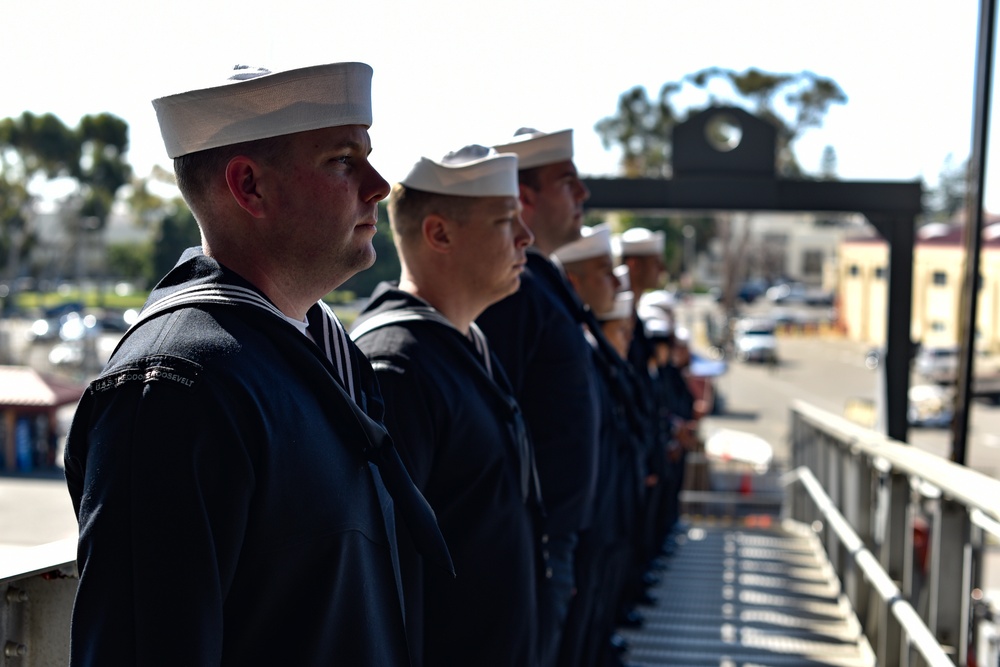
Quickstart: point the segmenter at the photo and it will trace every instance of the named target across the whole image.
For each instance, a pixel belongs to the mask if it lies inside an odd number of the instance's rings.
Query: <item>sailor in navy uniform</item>
[[[372,69],[361,63],[339,63],[279,72],[237,67],[222,85],[154,100],[161,131],[182,192],[200,224],[204,247],[188,250],[158,286],[100,377],[89,386],[76,412],[66,446],[65,474],[80,526],[78,558],[80,581],[72,618],[71,665],[409,665],[394,541],[397,514],[432,561],[451,572],[449,555],[432,512],[410,480],[382,424],[382,403],[372,370],[320,297],[372,262],[377,202],[388,194],[388,185],[368,161]]]
[[[553,257],[563,268],[579,300],[595,365],[598,369],[601,401],[600,444],[601,460],[594,511],[589,528],[582,533],[576,561],[577,587],[561,648],[559,664],[566,667],[605,664],[617,656],[612,652],[611,639],[619,609],[636,573],[636,556],[640,539],[641,514],[646,492],[644,487],[646,454],[649,433],[640,385],[625,358],[608,340],[597,314],[614,314],[620,282],[614,272],[610,227],[606,224],[583,228],[581,238],[556,250]]]
[[[642,385],[644,395],[648,397],[652,436],[652,442],[647,463],[649,472],[647,501],[643,513],[643,551],[639,556],[651,564],[660,553],[676,515],[676,502],[680,490],[673,467],[669,464],[668,455],[673,435],[672,418],[669,405],[660,397],[662,380],[655,358],[654,344],[646,335],[645,320],[646,314],[637,310],[634,319],[634,330],[627,357]],[[665,235],[663,231],[655,231],[635,226],[612,238],[612,247],[621,269],[625,269],[637,306],[642,297],[661,287],[665,276],[665,267],[663,256],[665,249]]]
[[[476,321],[488,337],[509,378],[531,434],[546,511],[546,565],[539,578],[540,667],[555,666],[563,628],[575,587],[573,559],[580,532],[586,529],[592,509],[597,470],[597,444],[600,407],[596,373],[571,288],[548,256],[557,248],[580,237],[584,202],[590,194],[578,177],[573,161],[572,130],[545,133],[525,128],[510,141],[494,148],[519,155],[519,190],[523,219],[536,238],[527,252],[527,266],[517,292],[487,309]]]
[[[536,559],[540,556],[534,523],[539,507],[539,494],[527,432],[507,377],[474,319],[488,306],[517,290],[532,235],[521,220],[517,181],[517,157],[480,146],[468,146],[439,160],[422,158],[390,195],[389,216],[401,264],[400,282],[379,284],[351,333],[375,368],[387,407],[387,426],[416,484],[434,508],[458,574],[454,579],[416,555],[404,530],[399,537],[407,627],[414,666],[475,665],[479,667],[530,667],[536,664]]]

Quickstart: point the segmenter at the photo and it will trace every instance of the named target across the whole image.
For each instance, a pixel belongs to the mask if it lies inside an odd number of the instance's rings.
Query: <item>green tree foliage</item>
[[[190,247],[200,245],[200,232],[193,214],[179,197],[171,203],[166,213],[160,222],[159,232],[156,237],[153,254],[151,284],[155,283],[173,268],[183,251]]]
[[[128,127],[126,122],[105,112],[94,116],[84,116],[74,134],[79,143],[80,157],[76,164],[78,171],[73,175],[81,186],[82,204],[80,215],[97,218],[99,228],[105,223],[115,197],[120,187],[128,183],[133,173],[124,156],[128,146]]]
[[[80,144],[73,130],[67,127],[59,118],[52,114],[36,115],[25,111],[19,118],[8,118],[0,120],[0,148],[6,155],[5,170],[10,169],[15,177],[19,176],[25,182],[38,175],[53,178],[64,176],[74,177],[78,173],[80,158]]]
[[[18,276],[24,254],[34,241],[33,223],[35,198],[29,191],[29,183],[36,177],[48,179],[71,175],[73,166],[78,160],[78,148],[71,131],[53,114],[38,116],[27,112],[17,119],[8,118],[0,120],[0,248],[0,261],[3,265],[2,275],[7,282]]]
[[[965,207],[968,188],[968,161],[957,162],[952,154],[948,154],[941,169],[936,187],[926,190],[924,199],[925,219],[930,222],[950,222]]]
[[[110,244],[107,248],[107,261],[108,271],[111,276],[148,285],[153,274],[152,261],[154,251],[152,243],[124,243],[122,244]]]
[[[670,177],[671,129],[692,114],[719,103],[732,104],[774,124],[778,130],[778,172],[785,177],[801,177],[804,173],[793,154],[793,142],[808,129],[820,126],[831,104],[844,104],[848,99],[836,82],[809,72],[791,73],[769,73],[753,68],[741,73],[713,66],[663,85],[657,98],[651,100],[645,88],[637,86],[620,95],[616,113],[599,121],[595,127],[605,148],[618,147],[622,152],[622,172],[627,177]],[[699,92],[702,105],[678,109],[676,101],[678,95]]]
[[[616,233],[635,227],[645,228],[654,231],[663,231],[665,236],[664,264],[671,279],[677,279],[683,271],[688,271],[692,268],[685,265],[685,261],[691,262],[693,258],[684,258],[685,247],[684,226],[691,226],[694,231],[693,249],[696,253],[705,251],[708,243],[714,234],[715,220],[709,215],[688,214],[671,216],[637,214],[623,211],[617,218]],[[601,221],[594,218],[593,223]],[[587,223],[592,223],[588,218]]]
[[[31,194],[31,185],[38,180],[68,178],[75,182],[76,188],[63,204],[75,211],[75,215],[62,215],[75,248],[82,244],[83,232],[96,232],[104,227],[119,188],[131,179],[131,169],[125,156],[128,146],[128,126],[123,120],[106,113],[84,116],[75,128],[68,127],[55,115],[26,112],[15,118],[0,119],[0,258],[3,263],[3,274],[8,280],[19,275],[26,250],[37,240],[33,226],[35,197]]]

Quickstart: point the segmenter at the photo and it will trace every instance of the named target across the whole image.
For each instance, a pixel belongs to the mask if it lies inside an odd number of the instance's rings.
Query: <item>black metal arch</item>
[[[885,362],[885,398],[887,435],[901,441],[907,441],[907,400],[910,376],[913,263],[916,218],[922,211],[922,182],[821,181],[782,179],[775,176],[776,134],[774,126],[734,107],[712,107],[675,126],[673,134],[673,179],[583,178],[591,194],[586,206],[591,209],[680,211],[689,210],[750,211],[852,212],[864,214],[889,244],[889,293],[887,313],[887,352]],[[719,122],[739,125],[740,141],[732,150],[724,151],[713,145],[711,133],[718,130]]]

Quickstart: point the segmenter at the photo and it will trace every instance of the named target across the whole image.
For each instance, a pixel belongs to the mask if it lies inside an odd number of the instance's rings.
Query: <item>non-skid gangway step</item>
[[[873,667],[876,660],[816,536],[800,523],[788,522],[779,524],[721,525],[694,523],[681,538],[658,583],[649,591],[657,604],[640,608],[645,619],[642,628],[619,630],[628,643],[625,663],[648,667],[672,665],[727,667],[808,667],[812,666]]]

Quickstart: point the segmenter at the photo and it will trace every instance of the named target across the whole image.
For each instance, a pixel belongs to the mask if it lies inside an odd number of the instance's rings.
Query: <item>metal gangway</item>
[[[1000,481],[889,438],[799,401],[790,409],[791,460],[769,472],[773,487],[755,490],[739,487],[681,496],[688,510],[659,582],[649,591],[656,604],[642,608],[645,621],[640,628],[620,628],[628,647],[622,659],[629,665],[711,665],[721,667],[856,665],[904,666],[998,665],[996,613],[984,591],[984,567],[1000,539]],[[24,550],[0,563],[0,666],[35,667],[67,664],[70,614],[76,587],[75,541],[71,539]]]
[[[686,505],[696,506],[657,586],[650,591],[657,603],[642,609],[646,621],[640,629],[620,628],[630,648],[624,658],[629,665],[798,666],[829,665],[846,666],[998,665],[996,612],[984,591],[984,562],[995,558],[1000,529],[1000,481],[889,438],[801,401],[790,409],[790,460],[777,474],[780,490],[776,503],[770,487],[751,494],[729,490],[686,493]]]

